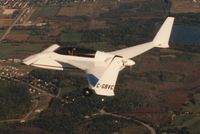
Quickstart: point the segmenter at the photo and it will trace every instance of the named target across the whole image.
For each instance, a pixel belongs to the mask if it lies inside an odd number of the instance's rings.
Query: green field
[[[13,30],[9,33],[12,34],[30,34],[31,30],[19,29],[21,30]],[[0,32],[1,34],[1,30]]]
[[[78,44],[78,47],[87,48],[95,50],[103,51],[107,51],[116,50],[115,47],[114,47],[106,42],[96,42],[92,43],[82,43]]]
[[[34,12],[31,17],[31,20],[33,20],[37,18],[38,17],[51,17],[56,16],[60,8],[61,7],[53,6],[55,7],[48,6],[46,7],[36,7]]]
[[[1,43],[0,48],[0,59],[15,58],[25,58],[25,57],[38,52],[42,50],[47,47],[46,45],[38,44],[30,44],[26,43],[22,44],[24,43],[16,44],[18,43],[13,44],[9,43]]]
[[[200,94],[194,94],[193,98],[193,102],[190,101],[187,105],[183,107],[182,111],[187,111],[193,113],[200,113]]]
[[[79,43],[81,39],[82,34],[78,32],[72,32],[68,33],[62,33],[60,37],[60,41],[64,43],[69,43],[67,42],[74,43]]]
[[[200,94],[194,94],[192,102],[190,101],[182,108],[181,113],[183,114],[180,114],[176,115],[174,119],[172,121],[170,125],[163,128],[163,130],[170,132],[175,131],[177,132],[178,130],[183,133],[184,132],[188,131],[189,132],[192,134],[199,134],[200,126],[200,115],[199,117],[200,111]],[[185,129],[185,130],[183,129],[184,127]]]
[[[177,127],[184,127],[188,128],[189,132],[191,132],[193,134],[199,134],[200,126],[200,117],[196,115],[182,115],[175,117],[175,118],[173,122],[173,125]]]
[[[1,86],[0,95],[0,108],[1,106],[0,113],[0,119],[10,119],[15,118],[20,115],[22,116],[27,112],[28,112],[31,105],[31,96],[27,89],[28,88],[26,84],[16,83],[18,82],[8,81],[0,80],[0,88]]]
[[[0,30],[0,38],[5,32],[5,30]]]

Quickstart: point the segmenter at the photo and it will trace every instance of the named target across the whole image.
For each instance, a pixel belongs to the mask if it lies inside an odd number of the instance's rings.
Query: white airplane
[[[126,67],[135,65],[135,62],[131,58],[135,57],[155,47],[162,48],[168,48],[170,44],[168,44],[171,32],[173,26],[174,18],[172,17],[168,17],[163,24],[153,40],[149,42],[135,46],[130,47],[119,50],[108,52],[97,51],[79,48],[69,47],[63,47],[56,44],[53,45],[41,52],[37,54],[31,56],[23,60],[23,63],[33,66],[46,69],[61,70],[67,70],[70,68],[77,68],[82,70],[86,72],[86,76],[88,81],[89,87],[83,90],[85,95],[90,95],[94,91],[97,95],[108,96],[115,96],[114,91],[119,72]]]

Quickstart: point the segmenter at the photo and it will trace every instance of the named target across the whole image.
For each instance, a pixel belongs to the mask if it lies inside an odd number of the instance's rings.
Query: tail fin
[[[169,40],[171,33],[174,21],[174,17],[168,17],[165,21],[156,35],[153,41],[153,42],[155,45],[155,47],[166,48],[170,47],[169,46]]]
[[[97,83],[93,89],[94,89],[96,94],[106,96],[114,96],[114,92],[115,86],[118,76],[120,69],[123,63],[122,64],[122,59],[118,57],[115,57],[111,63],[105,71],[98,82]]]

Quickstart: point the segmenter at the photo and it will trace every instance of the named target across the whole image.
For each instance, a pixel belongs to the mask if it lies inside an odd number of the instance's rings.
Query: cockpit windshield
[[[68,47],[60,47],[53,52],[63,55],[71,55],[75,56],[88,57],[94,57],[96,52],[95,50],[88,49],[82,48]]]

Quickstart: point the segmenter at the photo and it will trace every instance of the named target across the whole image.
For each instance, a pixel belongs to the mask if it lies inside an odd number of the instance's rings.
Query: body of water
[[[178,25],[174,25],[172,32],[171,39],[170,39],[172,43],[190,45],[200,45],[200,26],[194,26]]]

